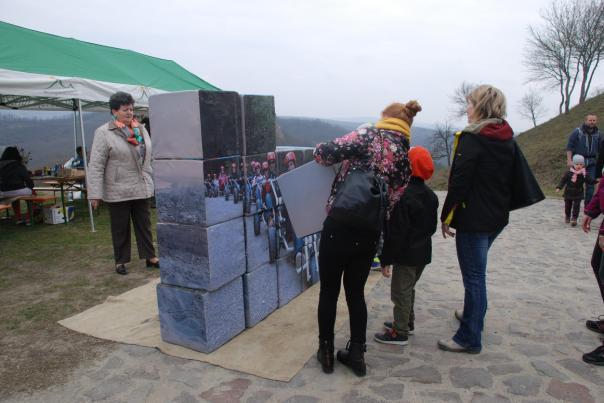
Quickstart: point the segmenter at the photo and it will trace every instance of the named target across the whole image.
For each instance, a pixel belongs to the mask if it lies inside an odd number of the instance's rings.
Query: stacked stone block
[[[273,96],[241,95],[234,92],[191,91],[157,95],[150,98],[150,116],[154,145],[154,173],[158,214],[157,235],[161,260],[161,283],[157,288],[159,315],[163,340],[204,352],[212,352],[247,327],[254,326],[279,307],[284,305],[317,280],[309,268],[316,268],[315,252],[318,246],[296,238],[287,219],[287,211],[280,201],[280,194],[274,179],[286,169],[282,164],[285,153],[276,151],[276,120]],[[295,150],[298,164],[307,162],[310,150]]]

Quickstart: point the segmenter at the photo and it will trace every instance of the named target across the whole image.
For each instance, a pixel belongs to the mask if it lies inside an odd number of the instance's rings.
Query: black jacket
[[[509,222],[509,213],[512,203],[512,182],[514,159],[516,152],[512,129],[506,122],[502,124],[490,125],[484,128],[480,134],[468,133],[462,133],[455,153],[448,184],[448,191],[441,215],[441,221],[445,221],[453,209],[455,210],[450,226],[462,231],[473,232],[493,232],[502,230]]]
[[[10,191],[24,188],[26,187],[33,190],[34,184],[29,173],[23,164],[14,160],[2,160],[0,163],[0,191]]]
[[[385,233],[384,243],[380,260],[382,265],[398,264],[410,266],[422,266],[431,263],[432,249],[431,236],[436,232],[438,217],[437,211],[439,203],[437,196],[424,182],[421,178],[412,176],[408,185],[403,195],[392,211]]]
[[[585,176],[581,174],[577,175],[577,178],[575,182],[572,182],[572,178],[573,174],[571,171],[567,171],[558,184],[557,189],[561,189],[564,188],[564,199],[575,200],[580,200],[584,199],[584,190],[585,192],[584,183],[593,184],[597,183],[597,180],[593,179],[588,175]]]

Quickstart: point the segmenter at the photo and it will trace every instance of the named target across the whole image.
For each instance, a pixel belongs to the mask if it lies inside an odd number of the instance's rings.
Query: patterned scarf
[[[586,169],[584,168],[577,170],[573,167],[571,167],[570,170],[573,174],[571,180],[571,182],[576,183],[578,175],[581,175],[581,173],[584,177],[586,174]]]
[[[123,123],[118,121],[114,115],[114,122],[117,127],[123,131],[124,128],[126,128],[130,134],[127,138],[127,141],[131,144],[135,146],[140,145],[138,144],[144,143],[144,139],[139,128],[140,124],[136,119],[132,119],[131,125],[127,126]]]

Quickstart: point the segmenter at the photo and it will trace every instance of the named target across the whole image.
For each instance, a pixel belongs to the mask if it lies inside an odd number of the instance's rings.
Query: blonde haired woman
[[[463,131],[456,133],[454,154],[448,187],[448,191],[441,215],[443,237],[455,237],[457,254],[463,280],[465,292],[463,313],[455,312],[461,326],[451,340],[439,340],[438,345],[441,349],[454,352],[478,353],[482,350],[481,335],[487,307],[486,277],[487,257],[490,246],[508,223],[513,191],[512,177],[514,166],[516,145],[513,139],[513,131],[504,119],[506,115],[506,98],[499,89],[489,85],[482,85],[472,90],[467,99],[468,125]],[[456,228],[456,233],[451,232],[451,228]]]

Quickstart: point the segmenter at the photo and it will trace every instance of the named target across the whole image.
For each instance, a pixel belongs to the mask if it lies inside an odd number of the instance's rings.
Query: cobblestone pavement
[[[29,402],[76,402],[99,401],[126,402],[272,402],[309,403],[321,401],[370,402],[393,401],[420,402],[549,402],[553,401],[604,402],[604,367],[589,366],[581,361],[581,354],[594,349],[600,342],[600,337],[584,327],[585,320],[604,312],[601,299],[589,263],[596,232],[587,235],[563,223],[563,204],[561,200],[549,199],[537,205],[512,214],[511,223],[495,242],[490,253],[488,280],[489,306],[485,327],[483,352],[477,356],[440,352],[435,344],[439,338],[450,337],[457,327],[452,310],[462,307],[463,293],[453,240],[444,240],[437,233],[434,238],[434,259],[417,286],[416,330],[407,347],[380,345],[371,340],[367,350],[368,376],[360,379],[336,362],[335,374],[323,375],[314,356],[290,383],[282,383],[222,369],[208,364],[174,358],[148,348],[122,345],[103,359],[78,369],[68,383],[29,395],[12,396],[10,401]],[[381,279],[369,295],[369,338],[391,314],[388,279]],[[336,338],[336,347],[343,347],[349,333],[346,325]]]

